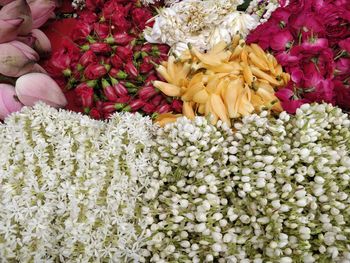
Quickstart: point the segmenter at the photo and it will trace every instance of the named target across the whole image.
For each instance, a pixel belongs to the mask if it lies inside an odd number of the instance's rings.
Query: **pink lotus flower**
[[[9,41],[14,40],[17,34],[24,35],[28,34],[32,28],[32,16],[31,11],[28,4],[27,4],[26,0],[15,0],[1,8],[0,13],[0,32],[2,35],[5,30],[9,35],[4,37]],[[1,36],[0,43],[5,42],[5,41]],[[17,25],[17,28],[10,30],[10,29]]]
[[[31,71],[35,63],[39,60],[39,56],[33,49],[19,41],[11,41],[13,42],[4,43],[0,44],[0,74],[12,77],[18,77]]]
[[[0,6],[3,6],[9,3],[15,1],[13,0],[0,0]]]
[[[19,102],[16,98],[16,94],[15,89],[12,85],[4,84],[0,84],[0,119],[2,120],[6,118],[11,113],[19,111],[23,106],[23,104]]]
[[[51,43],[47,36],[40,30],[38,29],[33,29],[31,33],[32,35],[35,39],[34,45],[34,49],[38,52],[41,57],[44,58],[49,56],[51,52]]]
[[[24,75],[17,79],[15,88],[17,95],[19,99],[24,105],[28,106],[32,106],[39,101],[42,101],[49,105],[58,108],[63,107],[68,103],[63,93],[60,88],[57,84],[52,78],[45,74],[39,73],[30,73],[25,75]]]
[[[46,23],[46,22],[49,18],[54,16],[54,9],[56,8],[56,4],[55,1],[51,0],[27,0],[31,10],[33,19],[33,28],[39,28]]]

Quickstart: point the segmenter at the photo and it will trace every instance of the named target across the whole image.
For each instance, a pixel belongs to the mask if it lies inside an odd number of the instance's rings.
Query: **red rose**
[[[293,37],[289,30],[285,29],[285,30],[280,31],[276,34],[271,37],[270,45],[273,50],[276,51],[283,51],[290,46],[294,38]]]
[[[86,0],[85,4],[86,4],[87,9],[91,10],[92,11],[93,11],[98,8],[101,8],[104,4],[104,0]]]
[[[305,40],[312,36],[316,37],[324,37],[326,34],[325,30],[324,23],[320,17],[316,14],[310,10],[304,10],[301,12],[295,13],[290,16],[287,27],[293,34],[295,38],[298,38],[300,33],[302,35],[302,39]]]
[[[93,63],[89,65],[88,65],[84,71],[84,73],[85,77],[91,80],[99,79],[100,78],[107,74],[107,70],[106,70],[105,66],[102,65],[97,63]]]
[[[343,82],[339,81],[334,81],[334,88],[336,103],[339,106],[343,109],[350,111],[350,87],[343,84]]]
[[[346,38],[346,39],[341,40],[338,44],[341,49],[344,50],[350,55],[350,38]]]
[[[93,102],[94,93],[93,88],[89,87],[86,83],[81,83],[75,88],[75,92],[78,97],[79,101],[80,101],[83,108],[89,108],[92,106]]]
[[[149,10],[145,8],[136,8],[132,10],[131,14],[133,21],[133,22],[139,30],[143,30],[146,26],[146,24],[150,26],[150,23],[147,24],[147,23],[153,16],[150,10]]]

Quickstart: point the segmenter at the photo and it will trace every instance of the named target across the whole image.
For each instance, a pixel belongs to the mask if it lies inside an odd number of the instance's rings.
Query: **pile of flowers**
[[[39,29],[52,15],[56,5],[55,1],[27,0],[11,0],[7,1],[0,1],[0,118],[1,120],[13,112],[20,110],[24,105],[31,106],[37,101],[42,100],[53,106],[66,106],[66,100],[57,84],[52,79],[45,75],[46,71],[38,63],[40,59],[49,56],[51,51],[51,43],[47,36]],[[42,74],[31,74],[33,72]]]
[[[0,120],[0,199],[0,262],[191,262],[248,263],[279,262],[283,263],[350,262],[350,118],[347,112],[350,108],[350,6],[346,0],[204,0],[0,0]],[[46,24],[55,14],[56,20]]]
[[[119,262],[248,262],[348,262],[350,258],[350,213],[349,177],[350,171],[350,118],[339,109],[328,104],[303,105],[294,116],[283,112],[276,118],[269,116],[266,111],[243,118],[241,123],[235,122],[235,133],[221,120],[214,126],[203,117],[197,117],[192,121],[183,117],[159,130],[148,117],[127,113],[113,115],[109,122],[96,121],[80,114],[58,111],[43,104],[38,104],[33,108],[26,108],[6,119],[0,126],[0,141],[2,148],[0,155],[0,258],[9,261],[98,261],[111,260]]]
[[[218,122],[217,126],[210,125],[204,117],[196,117],[194,121],[181,118],[157,132],[153,166],[154,167],[152,187],[146,192],[142,210],[148,221],[148,229],[151,234],[144,252],[148,262],[281,262],[285,263],[300,262],[348,262],[350,258],[350,195],[349,191],[350,183],[350,118],[339,109],[327,104],[313,105],[304,104],[294,117],[283,111],[278,118],[268,117],[267,112],[243,118],[241,123],[235,123],[235,133],[224,123]]]
[[[150,161],[151,140],[154,128],[150,119],[136,114],[114,115],[109,123],[103,123],[75,113],[60,111],[43,104],[38,104],[33,108],[26,107],[19,113],[13,114],[0,125],[0,142],[2,149],[0,157],[0,257],[2,262],[10,261],[29,262],[46,262],[50,261],[71,262],[84,261],[101,262],[107,260],[122,262],[126,259],[132,259],[137,263],[139,256],[138,252],[143,242],[144,218],[140,217],[137,208],[141,192],[149,185],[149,176],[147,171]]]
[[[174,3],[166,8],[159,10],[159,14],[155,18],[155,24],[151,27],[146,28],[145,33],[145,38],[152,43],[165,43],[172,46],[173,52],[180,53],[186,50],[188,42],[202,51],[209,49],[219,42],[223,40],[230,43],[233,36],[238,32],[245,36],[261,22],[266,20],[279,5],[279,2],[275,0],[269,1],[252,1],[249,6],[246,12],[238,11],[239,7],[245,2],[242,0],[209,0],[205,1],[197,0],[184,0]]]
[[[275,55],[278,61],[291,75],[291,82],[277,94],[285,110],[292,113],[303,103],[316,102],[327,102],[336,104],[346,110],[350,110],[350,90],[349,83],[350,61],[350,4],[346,1],[316,1],[293,1],[286,7],[279,8],[274,12],[269,20],[252,31],[248,37],[248,43],[258,43],[261,47],[270,51]]]
[[[172,111],[177,112],[181,111],[181,105],[179,101],[168,98],[153,87],[152,81],[159,79],[154,69],[155,65],[166,59],[170,48],[166,45],[155,45],[145,42],[142,36],[142,31],[146,25],[152,25],[149,21],[152,17],[154,7],[141,7],[137,1],[110,1],[86,1],[86,9],[77,12],[76,25],[72,32],[70,39],[63,42],[63,47],[55,52],[45,67],[66,92],[74,89],[74,95],[69,101],[78,107],[79,111],[89,114],[92,118],[99,119],[107,118],[116,111],[138,111],[146,114],[161,113]]]
[[[248,115],[254,112],[259,112],[264,109],[273,112],[278,112],[282,111],[281,106],[274,94],[277,89],[287,84],[290,78],[289,74],[286,74],[273,56],[264,52],[257,44],[246,45],[245,41],[237,34],[229,46],[224,42],[220,42],[206,53],[201,53],[194,47],[190,46],[189,50],[183,54],[177,59],[172,55],[167,62],[156,69],[167,82],[155,81],[154,85],[164,93],[169,96],[181,97],[183,101],[183,114],[190,119],[194,118],[197,113],[211,118],[214,125],[218,119],[223,121],[230,126],[231,124],[231,119]],[[175,120],[177,116],[166,114],[161,114],[157,119],[160,124]]]

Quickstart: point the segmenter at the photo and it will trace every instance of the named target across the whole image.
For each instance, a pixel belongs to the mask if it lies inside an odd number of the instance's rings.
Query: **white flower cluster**
[[[259,16],[237,11],[237,7],[244,2],[241,0],[208,0],[204,1],[200,0],[183,0],[185,1],[177,2],[166,8],[161,9],[155,18],[155,22],[153,28],[146,28],[144,32],[146,40],[152,43],[165,43],[172,46],[173,52],[178,54],[185,50],[189,43],[203,51],[209,49],[222,40],[229,43],[234,35],[238,32],[244,37],[259,24]]]
[[[140,194],[149,182],[147,168],[150,162],[150,153],[153,130],[152,121],[137,114],[114,115],[110,123],[95,121],[81,115],[64,111],[59,111],[42,104],[37,104],[33,109],[25,108],[19,113],[11,115],[0,128],[0,261],[5,262],[122,262],[139,261],[139,251],[143,243],[143,231],[145,224],[137,211]]]
[[[73,0],[72,3],[72,7],[73,5],[74,9],[77,9],[82,10],[85,6],[86,2],[85,4],[85,0]]]
[[[279,1],[277,0],[252,0],[249,4],[249,5],[246,11],[247,12],[257,17],[258,18],[260,23],[264,23],[265,22],[269,19],[271,15],[280,5]],[[283,5],[286,6],[289,4],[289,1],[285,1],[287,2]]]
[[[163,263],[168,262],[279,262],[283,263],[302,262],[333,262],[346,263],[350,261],[350,121],[348,116],[339,109],[327,104],[305,105],[297,111],[296,116],[291,116],[284,112],[277,118],[267,117],[267,112],[243,118],[242,123],[236,124],[234,134],[225,127],[215,127],[207,123],[206,119],[198,117],[192,122],[182,118],[158,131],[155,148],[153,180],[152,187],[146,193],[145,201],[141,210],[148,225],[147,235],[149,239],[142,253],[147,262]]]
[[[154,4],[161,1],[162,0],[141,0],[142,4],[147,6],[151,4]],[[169,6],[174,3],[181,1],[182,0],[164,0],[164,2],[165,6]]]

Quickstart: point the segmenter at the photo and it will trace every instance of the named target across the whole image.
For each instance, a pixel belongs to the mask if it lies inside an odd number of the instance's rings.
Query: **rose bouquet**
[[[276,57],[278,61],[291,75],[291,81],[284,89],[280,90],[277,94],[284,108],[289,112],[294,113],[297,108],[304,103],[311,102],[327,102],[335,104],[349,111],[350,92],[349,83],[350,66],[349,49],[350,33],[349,29],[350,23],[350,7],[347,1],[292,1],[287,7],[281,7],[276,10],[268,21],[257,28],[248,36],[248,43],[257,43],[263,48],[271,51]]]

